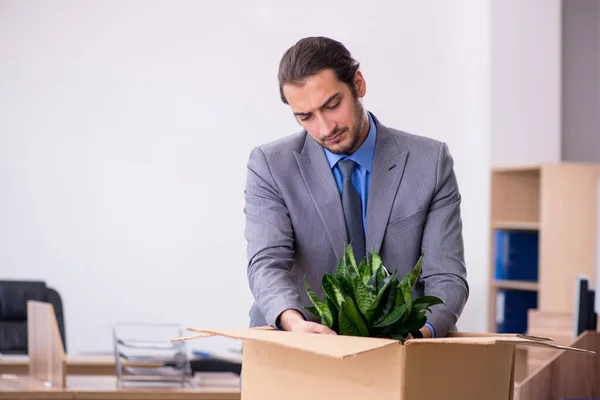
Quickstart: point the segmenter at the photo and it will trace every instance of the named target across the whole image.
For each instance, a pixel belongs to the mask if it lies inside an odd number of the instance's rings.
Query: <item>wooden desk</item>
[[[104,375],[115,376],[116,372],[115,361],[114,356],[67,356],[67,375]],[[29,375],[29,358],[26,356],[3,356],[0,360],[0,374]]]
[[[164,400],[177,399],[200,400],[240,400],[241,394],[237,386],[224,382],[220,384],[218,380],[214,380],[216,384],[211,383],[211,378],[204,379],[203,383],[193,388],[169,387],[136,387],[118,388],[116,377],[102,376],[67,376],[67,389],[46,388],[42,382],[25,376],[0,375],[0,400],[14,400],[18,399],[31,400],[41,399],[60,400],[92,400],[96,399],[123,400]]]
[[[29,376],[21,376],[5,374],[0,374],[0,399],[5,400],[33,400],[38,399],[61,400],[70,400],[74,399],[74,394],[62,389],[52,388],[45,387],[44,383],[40,380],[29,378]]]
[[[68,389],[75,393],[75,399],[94,400],[106,399],[113,400],[160,400],[178,399],[215,400],[240,400],[241,396],[238,386],[224,383],[219,383],[211,384],[208,379],[204,385],[192,388],[172,387],[134,387],[118,388],[116,377],[100,376],[91,377],[87,376],[74,376],[68,378]]]

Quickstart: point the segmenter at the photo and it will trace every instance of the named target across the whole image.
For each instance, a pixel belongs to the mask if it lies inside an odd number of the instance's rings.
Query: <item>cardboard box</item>
[[[522,400],[557,399],[573,400],[580,399],[600,399],[600,357],[583,357],[570,351],[568,352],[558,352],[541,367],[528,376],[525,380],[515,387],[515,399]],[[585,331],[576,338],[568,346],[599,352],[600,348],[600,332],[592,331]]]
[[[569,348],[552,344],[547,338],[530,337],[522,335],[500,335],[457,333],[445,338],[408,340],[404,344],[396,340],[335,335],[303,334],[261,328],[257,329],[189,329],[201,334],[174,340],[186,340],[214,335],[243,340],[242,383],[242,400],[249,400],[307,400],[330,399],[361,400],[371,398],[382,400],[437,400],[446,399],[477,400],[505,400],[513,398],[515,346],[519,345],[540,346],[595,354],[588,351]]]

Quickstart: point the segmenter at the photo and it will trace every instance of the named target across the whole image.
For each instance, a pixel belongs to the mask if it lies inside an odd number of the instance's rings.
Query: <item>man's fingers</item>
[[[311,327],[311,331],[315,333],[322,334],[336,334],[335,332],[326,326],[321,324],[314,323]]]

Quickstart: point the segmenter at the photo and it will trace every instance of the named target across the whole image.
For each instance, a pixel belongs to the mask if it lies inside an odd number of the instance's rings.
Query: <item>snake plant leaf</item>
[[[378,311],[374,314],[373,319],[373,324],[377,324],[387,317],[395,308],[396,292],[397,294],[396,288],[394,282],[391,282],[390,286],[385,290],[387,291],[384,295],[379,307]]]
[[[377,286],[377,273],[374,273],[369,279],[366,284],[367,289],[372,293],[376,295],[378,293]]]
[[[422,269],[423,254],[422,253],[412,271],[408,274],[409,284],[410,287],[414,287],[421,273]]]
[[[343,335],[360,336],[369,336],[369,331],[356,305],[352,299],[348,297],[343,303],[341,310],[339,312],[339,333]]]
[[[312,314],[316,317],[320,319],[321,319],[321,315],[318,310],[315,306],[307,306],[309,307],[304,307],[305,309],[306,310]]]
[[[405,300],[404,294],[401,287],[400,283],[398,283],[395,288],[396,295],[395,298],[395,305],[394,303],[395,308],[396,308],[406,303]]]
[[[431,311],[430,307],[441,304],[445,304],[445,302],[441,299],[437,297],[433,296],[423,296],[414,301],[413,303],[413,307],[419,311],[424,310],[431,312]]]
[[[377,328],[387,327],[394,324],[402,318],[405,314],[408,308],[409,304],[410,303],[406,303],[401,306],[395,309],[382,320],[375,323],[372,327]]]
[[[412,332],[418,330],[424,326],[427,320],[427,318],[424,313],[417,311],[413,309],[408,318],[403,322],[401,330],[403,332]]]
[[[339,334],[346,335],[395,338],[404,341],[408,334],[419,338],[420,330],[427,320],[426,313],[433,305],[443,304],[442,300],[434,296],[425,296],[413,299],[413,289],[421,273],[423,254],[414,268],[399,281],[396,270],[390,275],[377,251],[371,253],[357,264],[352,246],[347,245],[334,273],[324,275],[321,282],[322,286],[323,301],[309,287],[306,274],[304,278],[304,286],[312,304],[306,310],[320,319],[322,323]]]
[[[344,253],[344,256],[342,256],[338,263],[338,268],[336,269],[335,276],[336,278],[339,277],[346,275],[347,273],[346,258]]]
[[[350,244],[346,247],[343,258],[345,258],[345,264],[347,273],[353,281],[356,276],[360,276],[359,270],[356,261],[352,245]]]
[[[344,299],[344,295],[342,291],[338,285],[340,284],[329,274],[325,274],[322,279],[322,284],[323,288],[324,296],[331,301],[331,303],[335,306],[336,310],[340,310],[342,306]]]
[[[352,279],[346,261],[346,256],[344,255],[341,259],[339,263],[338,268],[334,276],[334,280],[338,283],[338,286],[342,292],[344,296],[352,296],[353,292]]]
[[[386,278],[389,277],[389,273],[386,268],[382,265],[380,265],[376,273],[376,288],[378,292],[381,290],[387,281]]]
[[[376,295],[367,289],[360,276],[355,275],[352,280],[354,291],[354,299],[358,308],[363,315],[368,318],[368,311],[373,303],[376,299]]]
[[[366,256],[361,262],[358,268],[359,274],[361,277],[364,284],[365,284],[366,286],[370,279],[372,274],[371,272],[371,268],[368,262]]]
[[[412,288],[410,285],[409,279],[405,276],[400,282],[400,290],[405,303],[412,303]]]
[[[407,303],[412,301],[412,296],[411,291],[418,279],[421,273],[423,255],[421,255],[418,260],[413,270],[403,277],[400,281],[399,286],[403,294],[404,302]]]
[[[385,282],[382,287],[379,291],[375,299],[371,304],[364,314],[367,320],[368,321],[372,321],[375,314],[383,297],[387,290],[392,284],[396,283],[396,271],[389,277],[386,277]]]
[[[320,315],[322,324],[330,328],[332,328],[334,322],[333,319],[333,315],[331,310],[327,304],[321,301],[318,297],[310,287],[307,280],[306,276],[305,274],[304,281],[305,289],[311,301],[318,311]]]
[[[384,266],[382,260],[380,256],[377,252],[372,252],[370,258],[370,264],[371,268],[370,275],[375,275],[378,270],[380,266]]]

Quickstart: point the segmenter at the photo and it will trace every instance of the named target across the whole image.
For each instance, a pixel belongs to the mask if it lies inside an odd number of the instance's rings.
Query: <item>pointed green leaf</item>
[[[371,257],[371,268],[370,275],[374,275],[378,271],[380,266],[383,266],[382,260],[380,256],[377,252],[372,252]]]
[[[444,301],[437,297],[433,296],[423,296],[419,298],[414,302],[413,303],[413,307],[420,311],[421,310],[428,310],[430,313],[431,311],[430,307],[440,304],[445,304]]]
[[[339,333],[343,335],[360,336],[369,336],[369,331],[356,306],[354,302],[351,298],[346,298],[339,313]]]
[[[321,318],[321,315],[316,307],[312,306],[308,306],[310,307],[304,307],[305,309],[306,310],[315,316],[315,317],[320,318]]]
[[[354,256],[353,248],[351,244],[349,244],[346,248],[344,255],[346,267],[350,276],[354,277],[354,275],[360,275],[358,269],[356,262],[355,255]]]
[[[376,299],[376,295],[368,290],[364,284],[360,276],[356,275],[353,279],[354,297],[357,306],[361,313],[366,316],[368,311],[375,300]]]
[[[421,329],[425,324],[427,320],[426,316],[422,313],[413,309],[408,318],[402,324],[401,328],[401,332],[412,332]]]
[[[385,284],[386,280],[386,279],[389,275],[389,274],[383,265],[380,265],[377,271],[376,276],[376,287],[378,292],[382,289]]]
[[[325,302],[327,306],[331,311],[333,320],[331,325],[330,328],[331,329],[337,332],[339,324],[338,323],[338,309],[336,305],[327,297],[325,297]],[[321,318],[321,321],[323,321],[323,318]]]
[[[374,328],[387,327],[394,324],[402,318],[405,314],[407,310],[409,305],[405,303],[401,306],[395,309],[381,321],[373,325]]]
[[[395,308],[396,308],[406,303],[405,302],[403,291],[400,283],[398,283],[395,288],[396,293],[395,300],[395,305],[394,303]]]
[[[338,311],[340,309],[344,300],[344,296],[341,289],[338,286],[338,282],[328,274],[324,274],[322,281],[322,284],[325,297],[328,298]]]
[[[376,312],[373,318],[373,324],[376,325],[388,316],[395,308],[396,292],[396,288],[394,282],[391,282],[384,295],[381,301],[379,309]]]
[[[387,279],[384,285],[378,293],[376,298],[371,304],[364,314],[368,321],[372,321],[375,313],[378,308],[382,298],[383,298],[386,291],[392,284],[396,282],[396,270],[391,277],[387,277]]]
[[[377,273],[374,273],[369,279],[367,283],[366,284],[367,289],[372,293],[375,295],[377,295],[378,291],[377,290]]]
[[[401,290],[403,294],[403,299],[405,303],[412,302],[412,289],[416,283],[421,272],[422,261],[423,259],[423,255],[421,255],[412,271],[404,276],[398,285]],[[397,306],[400,301],[400,299],[397,300]]]
[[[371,277],[371,268],[367,262],[367,258],[364,258],[361,262],[358,268],[358,270],[364,284],[366,285],[369,281]]]
[[[408,273],[400,282],[399,284],[402,294],[405,303],[412,303],[412,287],[410,284],[410,276]]]
[[[339,275],[343,275],[347,274],[346,258],[344,253],[344,256],[342,256],[338,264],[338,267],[336,271],[336,276]]]
[[[421,273],[423,257],[422,253],[412,271],[408,274],[409,284],[411,288],[415,285]]]
[[[333,315],[331,310],[328,305],[320,300],[310,287],[307,280],[306,276],[305,274],[304,281],[305,289],[311,301],[318,311],[321,317],[321,321],[323,325],[325,325],[330,328],[333,326]]]
[[[344,255],[340,260],[338,267],[336,271],[334,279],[338,284],[338,286],[344,295],[345,296],[353,296],[353,290],[352,286],[351,277],[346,264],[346,258]]]

